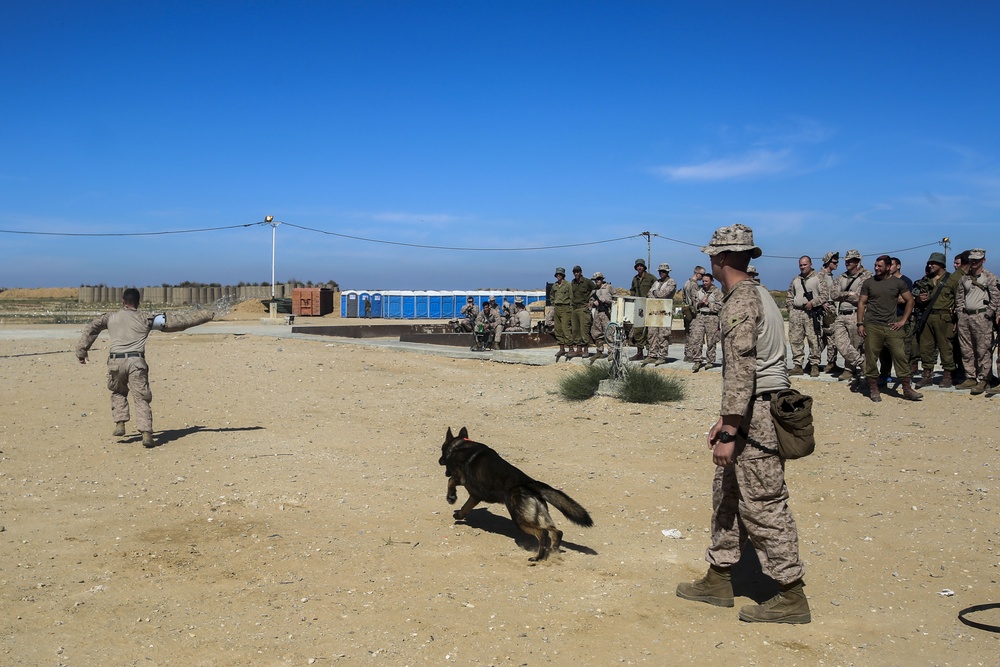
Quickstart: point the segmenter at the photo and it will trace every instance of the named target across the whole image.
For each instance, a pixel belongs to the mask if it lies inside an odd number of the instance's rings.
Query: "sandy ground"
[[[837,382],[796,379],[796,386],[815,397],[819,447],[815,456],[788,464],[787,477],[800,532],[814,622],[805,626],[745,624],[736,619],[738,607],[770,592],[749,558],[737,574],[737,610],[684,601],[673,595],[676,583],[703,574],[713,467],[703,437],[717,413],[720,371],[662,370],[683,377],[689,396],[678,404],[639,407],[605,397],[575,404],[558,397],[557,383],[577,362],[533,366],[436,355],[372,342],[289,336],[290,329],[221,321],[179,334],[153,334],[148,347],[158,448],[144,450],[135,431],[114,439],[102,360],[109,344],[104,333],[85,367],[69,353],[80,327],[0,328],[0,399],[5,417],[0,435],[0,584],[0,665],[551,665],[670,664],[793,665],[997,665],[1000,636],[967,627],[956,619],[959,609],[1000,599],[996,400],[933,389],[919,405],[890,397],[876,405]],[[485,506],[457,525],[444,498],[446,479],[437,461],[446,428],[463,426],[531,475],[566,491],[590,510],[594,528],[580,529],[552,510],[565,536],[565,552],[531,567],[533,540],[515,530],[502,505]],[[1000,623],[1000,615],[982,614],[978,621]]]

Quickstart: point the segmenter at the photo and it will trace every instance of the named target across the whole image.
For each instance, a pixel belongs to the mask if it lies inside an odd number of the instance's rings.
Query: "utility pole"
[[[273,216],[267,215],[264,221],[272,227],[272,246],[271,269],[271,295],[272,301],[275,297],[275,253],[276,227],[282,223],[280,222],[275,222]]]
[[[646,237],[647,241],[647,267],[650,267],[651,255],[651,234],[649,231],[645,231],[639,234]]]
[[[950,242],[950,237],[945,237],[938,243],[943,246],[946,262],[949,258],[949,251],[951,243]]]

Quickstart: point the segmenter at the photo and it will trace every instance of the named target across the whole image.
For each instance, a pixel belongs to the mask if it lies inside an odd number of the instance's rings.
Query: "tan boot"
[[[854,367],[848,365],[841,374],[838,378],[838,380],[843,381],[848,381],[853,379],[854,375]]]
[[[820,370],[818,364],[811,366],[810,372],[809,373],[810,377],[819,377],[820,373]]]
[[[970,394],[973,395],[978,395],[986,392],[987,384],[986,380],[981,380],[972,388]]]
[[[804,624],[811,622],[811,614],[806,596],[803,589],[803,584],[801,580],[791,584],[782,586],[779,594],[760,605],[749,605],[742,607],[739,613],[739,619],[748,622],[762,622]]]
[[[126,434],[125,425],[126,422],[122,421],[118,421],[120,422],[115,422],[115,428],[112,434],[113,436],[118,437],[124,436]]]
[[[939,385],[942,388],[953,388],[952,373],[948,370],[944,370],[942,379]]]
[[[801,365],[795,364],[788,374],[791,376],[804,375],[804,370]]]
[[[970,389],[977,386],[977,382],[975,378],[969,378],[960,384],[955,386],[956,389]]]
[[[155,446],[152,432],[148,431],[144,431],[142,434],[142,443],[145,448],[151,448]]]
[[[881,402],[881,397],[877,378],[868,378],[869,388],[869,397],[872,402]]]
[[[903,398],[907,400],[917,401],[922,399],[923,395],[914,390],[911,385],[911,380],[908,378],[902,378],[901,382],[903,390]]]
[[[645,358],[641,363],[642,366],[653,364],[657,361],[657,357],[650,355]]]
[[[834,372],[838,368],[835,361],[830,361],[823,367],[823,372],[830,373]]]
[[[644,353],[644,347],[638,347],[636,354],[629,358],[629,361],[640,361],[645,358]]]
[[[996,386],[990,387],[985,390],[985,394],[988,396],[992,396],[1000,394],[1000,385]]]
[[[734,595],[731,580],[731,568],[720,568],[713,565],[702,579],[690,583],[684,582],[677,585],[676,592],[677,596],[687,600],[700,601],[716,606],[725,607],[734,607]]]
[[[922,373],[922,377],[913,384],[918,389],[922,388],[931,384],[932,382],[933,370],[925,368]]]

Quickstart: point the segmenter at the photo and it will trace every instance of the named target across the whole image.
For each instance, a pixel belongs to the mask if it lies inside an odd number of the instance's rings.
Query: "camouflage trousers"
[[[804,347],[804,342],[808,342],[809,350],[809,363],[814,367],[819,367],[822,352],[813,319],[807,311],[792,308],[788,312],[788,334],[792,355],[792,361],[795,366],[804,367],[805,356]]]
[[[932,370],[936,363],[939,352],[940,354],[942,369],[951,371],[956,369],[952,346],[955,336],[955,326],[950,312],[943,312],[939,313],[931,312],[925,322],[918,339],[922,368],[926,370]]]
[[[703,358],[703,344],[706,348],[704,358],[709,364],[714,364],[716,360],[716,347],[720,337],[719,318],[718,314],[698,314],[692,322],[685,344],[685,358],[695,362],[700,362]]]
[[[590,346],[590,331],[592,323],[592,318],[590,306],[576,306],[572,308],[571,324],[573,345],[586,346]]]
[[[789,496],[784,477],[784,462],[775,454],[766,452],[737,438],[738,454],[734,465],[716,467],[712,490],[713,508],[711,527],[711,544],[706,553],[706,559],[712,566],[729,567],[740,561],[741,545],[749,538],[755,550],[763,572],[781,584],[793,583],[803,577],[804,568],[799,556],[797,527],[788,505]],[[739,431],[748,430],[749,436],[769,449],[777,449],[777,442],[768,402],[759,398],[752,403]]]
[[[993,332],[993,320],[988,312],[977,314],[967,314],[963,313],[959,315],[957,334],[964,368],[968,377],[983,381],[988,380],[992,372],[992,356],[991,351]]]
[[[569,305],[558,305],[554,307],[554,331],[557,342],[561,345],[573,345],[572,325],[571,323],[572,315],[572,307]]]
[[[598,348],[602,347],[605,343],[606,328],[610,322],[609,314],[603,311],[597,310],[591,325],[591,336],[595,344]]]
[[[856,313],[838,315],[833,325],[833,337],[837,350],[844,359],[847,366],[856,368],[862,365],[862,357],[860,351],[862,341],[857,331],[857,324]]]
[[[648,337],[648,356],[663,359],[667,358],[671,330],[666,327],[647,327]]]
[[[128,397],[131,392],[136,414],[135,427],[141,432],[152,432],[152,414],[150,404],[152,400],[152,394],[148,380],[148,366],[144,358],[140,357],[108,359],[108,388],[111,392],[112,417],[115,422],[130,422],[130,415]]]

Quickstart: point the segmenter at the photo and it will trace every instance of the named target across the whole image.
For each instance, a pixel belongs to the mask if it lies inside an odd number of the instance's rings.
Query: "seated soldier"
[[[476,318],[474,328],[475,344],[470,348],[474,351],[485,351],[492,350],[499,335],[502,331],[502,325],[498,316],[494,311],[489,300],[483,303],[482,310]]]
[[[528,332],[531,328],[531,319],[530,314],[525,308],[522,297],[516,297],[514,301],[514,311],[511,316],[507,319],[504,329],[505,331],[522,332]]]
[[[457,319],[449,320],[449,322],[457,333],[470,332],[474,330],[475,321],[479,311],[475,304],[473,296],[467,297],[467,304],[461,308],[460,313],[463,319]]]

